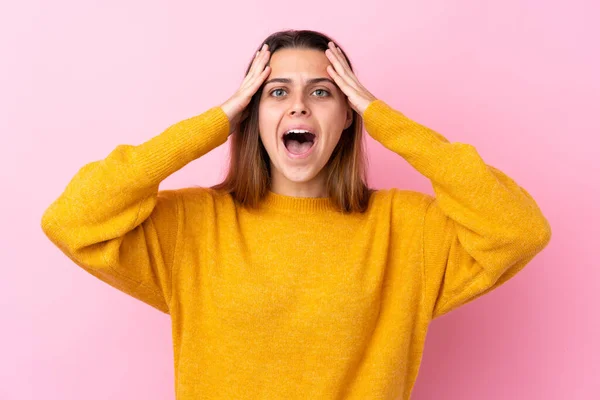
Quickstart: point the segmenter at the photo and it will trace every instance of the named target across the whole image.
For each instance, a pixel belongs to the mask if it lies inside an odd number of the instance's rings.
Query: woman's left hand
[[[329,42],[329,48],[324,52],[334,67],[330,65],[326,66],[328,72],[338,86],[348,98],[350,106],[362,116],[369,104],[377,98],[373,95],[363,86],[360,83],[346,61],[344,56],[341,51],[333,42]]]

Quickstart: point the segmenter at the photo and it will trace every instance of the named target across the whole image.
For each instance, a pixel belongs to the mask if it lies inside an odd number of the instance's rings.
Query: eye
[[[324,96],[316,96],[319,97],[326,97],[330,95],[330,93],[326,90],[322,89],[318,89],[314,91],[317,92],[322,92],[327,94],[327,96],[323,95]]]
[[[283,91],[285,90],[283,89],[276,89],[270,92],[271,95],[276,92]],[[280,96],[273,96],[276,97],[282,97]]]
[[[317,95],[317,97],[328,97],[331,95],[329,91],[324,89],[317,89],[312,93],[320,92],[324,93],[321,95]],[[284,95],[273,95],[274,93],[283,91],[284,93],[285,91],[285,89],[278,88],[271,91],[270,94],[273,97],[281,97]]]

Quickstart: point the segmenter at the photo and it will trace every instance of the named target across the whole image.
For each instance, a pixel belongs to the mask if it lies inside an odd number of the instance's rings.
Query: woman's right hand
[[[260,51],[256,54],[249,71],[236,93],[220,106],[228,116],[230,124],[229,136],[237,129],[239,125],[248,115],[241,115],[250,102],[252,97],[260,87],[269,74],[271,70],[270,66],[266,66],[270,55],[267,44],[264,44]]]

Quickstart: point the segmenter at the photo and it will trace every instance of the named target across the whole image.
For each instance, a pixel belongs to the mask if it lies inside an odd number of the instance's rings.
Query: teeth
[[[311,132],[307,130],[297,129],[292,129],[288,131],[287,130],[286,134],[293,133],[308,133],[312,134]]]

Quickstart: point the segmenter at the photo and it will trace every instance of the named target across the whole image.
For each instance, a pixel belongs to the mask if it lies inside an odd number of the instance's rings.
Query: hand
[[[253,95],[254,95],[271,72],[271,67],[266,65],[269,59],[270,55],[267,44],[264,44],[260,51],[256,54],[249,71],[238,90],[225,102],[220,106],[228,116],[230,123],[230,135],[237,129],[239,125],[248,115],[243,112],[250,102]]]
[[[348,98],[351,107],[362,116],[369,104],[377,98],[373,95],[363,86],[360,83],[348,65],[342,52],[333,42],[329,42],[329,48],[325,52],[332,65],[327,66],[327,70],[337,85]]]

